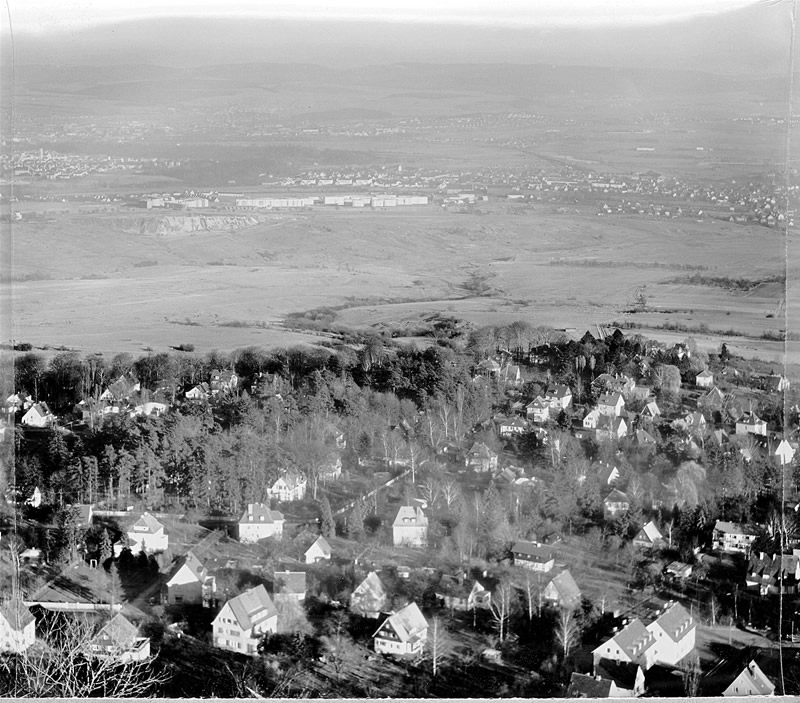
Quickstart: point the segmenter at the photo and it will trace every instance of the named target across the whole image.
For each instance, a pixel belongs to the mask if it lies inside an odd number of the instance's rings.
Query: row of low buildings
[[[362,208],[368,207],[375,208],[388,208],[410,206],[424,206],[429,204],[429,196],[419,195],[328,195],[321,196],[286,198],[261,197],[235,198],[235,206],[242,208],[268,209],[285,208],[305,208],[318,205],[343,207]]]

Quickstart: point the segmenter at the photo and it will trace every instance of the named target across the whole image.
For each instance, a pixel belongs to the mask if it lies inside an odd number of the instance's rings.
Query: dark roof
[[[512,546],[512,552],[515,556],[520,555],[527,560],[532,561],[545,562],[550,561],[553,557],[552,552],[549,548],[532,542],[518,541]]]
[[[258,619],[269,618],[278,613],[263,584],[253,588],[226,602],[231,608],[233,614],[242,630],[248,630],[252,628],[256,616],[263,616]]]
[[[270,510],[269,507],[261,503],[249,504],[239,521],[240,524],[258,524],[262,523],[267,524],[284,520],[283,514],[277,511]]]
[[[306,572],[275,571],[273,577],[274,586],[273,590],[276,595],[283,593],[288,594],[305,594],[306,590]]]
[[[640,668],[638,664],[631,662],[623,662],[615,661],[610,659],[602,658],[595,666],[595,672],[602,677],[613,681],[620,688],[628,690],[633,690],[635,686],[637,673]]]
[[[606,698],[610,697],[610,693],[612,680],[604,679],[586,674],[572,673],[567,694],[569,698]]]
[[[117,647],[126,649],[132,647],[138,637],[138,628],[132,623],[122,613],[117,613],[105,624],[93,639],[93,643],[105,647]]]
[[[628,496],[624,493],[616,489],[614,489],[605,497],[604,502],[615,502],[613,503],[621,502],[628,503],[630,502]]]
[[[581,592],[569,570],[565,570],[553,578],[551,582],[559,595],[561,603],[567,606],[578,605],[581,599]]]

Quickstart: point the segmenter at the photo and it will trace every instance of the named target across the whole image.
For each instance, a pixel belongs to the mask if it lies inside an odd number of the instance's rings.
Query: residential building
[[[538,396],[526,406],[526,414],[529,420],[542,425],[550,419],[550,405],[542,396]]]
[[[597,441],[617,441],[627,436],[628,430],[628,426],[625,418],[605,415],[601,413],[598,419],[598,423],[595,432]]]
[[[35,642],[35,618],[23,602],[17,599],[12,599],[0,604],[0,652],[6,652],[21,653],[25,651]]]
[[[277,511],[273,511],[266,505],[262,503],[249,503],[238,523],[238,529],[239,541],[245,543],[253,543],[265,538],[282,536],[284,521],[284,515]]]
[[[598,408],[594,408],[588,411],[582,422],[584,429],[591,430],[597,429],[600,419],[603,416]]]
[[[618,468],[604,461],[600,461],[598,465],[598,477],[600,485],[613,485],[619,480],[620,476]]]
[[[682,581],[690,577],[693,570],[693,565],[678,561],[672,561],[665,567],[664,572],[668,578],[678,581]]]
[[[554,384],[548,387],[545,395],[545,399],[550,405],[551,409],[557,412],[568,409],[572,403],[573,396],[569,386],[562,384]]]
[[[736,523],[718,520],[715,524],[713,532],[712,543],[713,548],[725,552],[735,552],[748,553],[759,532],[756,529]]]
[[[216,583],[215,579],[193,551],[189,551],[186,555],[178,560],[173,568],[165,586],[167,593],[166,598],[168,605],[193,604],[209,605],[216,593]]]
[[[693,618],[680,603],[673,603],[653,622],[647,626],[648,631],[654,636],[655,661],[660,664],[670,666],[675,666],[695,648],[696,623]]]
[[[761,596],[783,592],[785,594],[797,594],[800,578],[800,550],[793,550],[793,553],[775,554],[750,551],[745,582],[747,586],[755,588]]]
[[[569,570],[565,570],[551,579],[545,587],[543,594],[543,598],[548,602],[558,607],[573,610],[581,604],[581,592]]]
[[[619,417],[624,409],[625,403],[623,396],[617,392],[611,392],[609,393],[605,393],[598,399],[597,407],[601,414],[610,417]]]
[[[101,659],[112,659],[120,663],[135,662],[141,661],[150,657],[150,641],[148,637],[141,636],[137,627],[121,613],[116,613],[99,631],[90,641],[89,648],[92,656]]]
[[[502,420],[499,424],[499,434],[502,436],[507,437],[524,434],[528,428],[527,422],[523,419],[519,417],[513,417],[513,418]]]
[[[427,639],[428,624],[416,603],[412,602],[387,618],[374,634],[374,647],[376,652],[402,656],[415,655],[422,653]]]
[[[41,401],[34,404],[25,412],[20,420],[21,424],[31,427],[40,427],[38,428],[48,427],[56,423],[56,418],[44,401]]]
[[[313,564],[322,561],[331,559],[332,551],[328,542],[321,534],[310,547],[304,552],[304,560],[306,564]]]
[[[614,488],[606,497],[603,501],[604,509],[604,513],[606,517],[612,517],[618,514],[629,510],[630,506],[630,500],[626,494]]]
[[[711,388],[714,383],[714,377],[712,373],[706,369],[696,375],[695,380],[696,386],[700,388]]]
[[[645,694],[645,675],[643,670],[639,665],[632,663],[619,662],[608,659],[601,659],[594,668],[594,674],[604,679],[613,681],[620,697],[639,697]]]
[[[512,553],[514,564],[534,571],[546,573],[550,571],[554,565],[554,556],[550,548],[535,542],[521,541],[517,541],[512,547],[511,551]]]
[[[423,547],[427,545],[428,520],[421,508],[410,506],[401,506],[393,523],[393,542],[394,546]]]
[[[633,440],[636,446],[643,447],[655,447],[657,443],[656,439],[648,431],[641,429],[636,429],[633,435]]]
[[[496,469],[498,464],[498,455],[490,449],[486,444],[476,441],[468,451],[466,456],[465,463],[467,468],[472,468],[476,471],[481,472],[488,472]]]
[[[770,697],[774,696],[776,687],[764,673],[755,660],[751,660],[722,693],[722,697],[738,697],[749,696]]]
[[[213,639],[214,646],[236,652],[253,655],[257,654],[257,645],[263,634],[277,631],[277,609],[263,584],[246,591],[238,596],[227,601],[212,623]]]
[[[295,572],[286,570],[284,571],[276,571],[273,575],[273,590],[275,601],[286,600],[293,600],[299,602],[304,601],[306,596],[306,572]]]
[[[645,406],[641,412],[640,417],[643,421],[652,422],[662,414],[655,400],[650,400]]]
[[[696,411],[686,415],[684,420],[687,430],[690,432],[701,434],[705,430],[707,423],[705,416],[700,411]]]
[[[653,548],[661,546],[664,538],[653,521],[649,521],[642,528],[633,539],[633,546],[641,548]]]
[[[655,636],[637,617],[611,638],[594,649],[592,653],[595,668],[603,658],[618,662],[630,662],[641,666],[645,672],[656,663]]]
[[[725,394],[716,387],[712,387],[709,391],[699,398],[697,402],[698,407],[707,412],[721,411],[725,407],[726,398]]]
[[[210,386],[205,382],[201,382],[203,383],[197,384],[184,393],[185,398],[189,400],[202,401],[207,401],[211,394]]]
[[[766,436],[768,431],[767,424],[764,420],[759,417],[752,411],[747,411],[736,421],[735,430],[736,434],[743,434],[748,433],[762,436]]]
[[[355,614],[374,619],[379,617],[386,609],[389,601],[388,594],[383,583],[376,572],[371,571],[354,590],[350,597],[349,610]]]
[[[587,698],[591,699],[620,698],[624,698],[629,697],[626,691],[620,690],[612,680],[598,676],[573,672],[570,678],[570,682],[567,691],[567,698]]]
[[[152,553],[164,552],[168,547],[168,535],[166,534],[164,525],[148,512],[144,512],[127,533],[131,551],[135,554],[141,551]]]
[[[298,500],[302,500],[306,495],[307,481],[305,477],[298,473],[294,472],[286,472],[278,478],[268,490],[269,497],[280,502],[285,502]]]

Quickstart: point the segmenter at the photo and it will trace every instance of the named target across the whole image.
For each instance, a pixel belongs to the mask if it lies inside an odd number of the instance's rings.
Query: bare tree
[[[442,487],[440,481],[434,476],[428,475],[419,489],[421,495],[427,502],[429,507],[433,507],[440,499],[442,492]]]
[[[503,643],[508,633],[508,624],[516,605],[516,601],[514,597],[514,592],[510,584],[503,582],[497,589],[492,596],[490,608],[498,634],[499,641]]]
[[[563,658],[566,659],[573,647],[579,643],[580,635],[580,627],[578,622],[575,618],[572,610],[563,607],[560,611],[555,627],[555,639],[562,651]]]
[[[457,483],[451,480],[446,480],[440,484],[441,494],[449,511],[457,502],[461,495],[460,487]]]
[[[92,649],[92,642],[99,629],[98,623],[87,620],[70,619],[56,621],[46,626],[42,638],[24,652],[15,657],[0,656],[0,695],[5,697],[70,698],[102,697],[111,698],[145,697],[158,694],[160,687],[167,679],[165,674],[154,669],[154,657],[148,657],[137,661],[131,660],[124,661],[112,656],[100,656]]]
[[[531,577],[530,572],[526,571],[525,590],[526,603],[529,621],[533,619],[534,611],[538,617],[541,615],[543,593],[541,586],[541,574],[537,571],[536,582]]]
[[[431,664],[433,676],[437,676],[440,667],[442,663],[448,656],[452,649],[452,642],[445,626],[445,625],[439,617],[434,617],[428,629],[428,635],[426,643],[426,652]]]

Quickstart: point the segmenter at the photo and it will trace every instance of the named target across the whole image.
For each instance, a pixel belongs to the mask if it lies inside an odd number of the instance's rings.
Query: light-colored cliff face
[[[143,235],[156,236],[170,236],[191,234],[195,232],[232,232],[259,224],[258,218],[253,216],[220,216],[214,215],[204,216],[200,215],[188,216],[175,215],[156,218],[139,218],[130,230]]]

